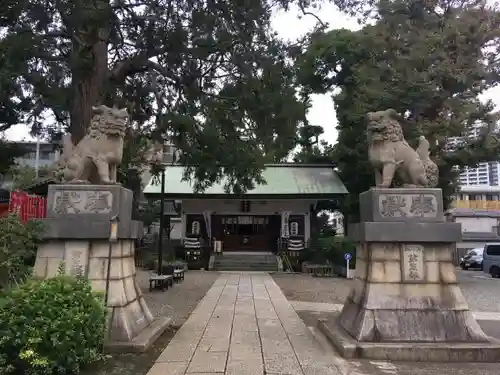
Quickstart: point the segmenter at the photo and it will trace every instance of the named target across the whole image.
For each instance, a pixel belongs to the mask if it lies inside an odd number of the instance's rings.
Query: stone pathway
[[[220,274],[220,276],[160,356],[147,375],[222,374],[229,375],[336,375],[340,373],[332,358],[316,339],[297,314],[274,281],[268,274],[248,273]]]

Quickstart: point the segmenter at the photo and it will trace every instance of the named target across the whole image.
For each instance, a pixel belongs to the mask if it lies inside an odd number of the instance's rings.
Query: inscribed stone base
[[[414,244],[364,243],[358,245],[353,286],[338,320],[341,327],[358,341],[379,342],[485,342],[489,340],[476,322],[458,285],[451,257],[451,245],[441,243],[420,245]]]
[[[114,244],[112,242],[108,303],[110,322],[110,334],[109,339],[113,341],[128,341],[132,339],[153,321],[153,317],[143,297],[142,292],[136,280],[134,257],[134,245],[133,240],[120,240]],[[109,242],[102,240],[96,240],[64,241],[53,240],[42,243],[39,247],[34,269],[34,276],[42,278],[47,278],[56,276],[62,264],[67,274],[74,275],[80,275],[89,279],[94,290],[104,293],[106,288],[106,284],[108,264]]]
[[[469,309],[466,301],[457,283],[454,266],[451,257],[451,245],[441,243],[420,245],[413,244],[364,243],[357,246],[356,268],[352,288],[339,317],[339,325],[356,340],[371,342],[485,342],[489,340],[482,331]]]
[[[133,345],[123,345],[123,343],[134,343],[140,336],[139,351],[147,343],[151,344],[151,338],[159,337],[158,330],[164,331],[169,320],[163,319],[159,329],[157,322],[152,326],[154,319],[143,297],[142,292],[137,282],[134,255],[135,250],[134,241],[139,231],[137,223],[131,220],[131,201],[132,193],[120,186],[108,185],[50,185],[49,190],[45,240],[38,248],[34,271],[36,277],[47,278],[56,276],[62,266],[66,274],[77,275],[88,278],[96,291],[105,292],[107,279],[109,275],[109,289],[107,305],[109,312],[109,332],[108,341],[120,345],[134,351]],[[111,215],[119,217],[118,240],[110,243],[108,239]],[[108,276],[108,263],[110,258],[110,268]],[[149,331],[149,340],[144,334]]]
[[[433,349],[440,346],[465,345],[469,348],[477,344],[477,348],[490,347],[492,339],[486,336],[474,318],[458,285],[452,258],[452,249],[461,237],[460,224],[439,222],[442,218],[441,192],[437,189],[372,189],[362,195],[360,202],[362,206],[362,218],[368,221],[357,224],[350,235],[357,241],[356,266],[352,290],[347,298],[342,311],[335,319],[322,324],[323,328],[347,337],[343,342],[349,342],[355,352],[371,358],[420,360],[411,357],[413,347],[418,358],[434,359]],[[392,347],[390,356],[385,350]]]

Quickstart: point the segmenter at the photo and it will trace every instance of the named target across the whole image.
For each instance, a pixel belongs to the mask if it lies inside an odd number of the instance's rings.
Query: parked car
[[[483,270],[485,273],[489,273],[492,277],[496,278],[500,278],[500,243],[489,243],[484,246],[483,258]]]
[[[467,253],[461,259],[460,265],[462,269],[466,270],[470,268],[476,268],[482,269],[483,265],[483,253],[484,249],[482,248],[475,248],[467,251]]]

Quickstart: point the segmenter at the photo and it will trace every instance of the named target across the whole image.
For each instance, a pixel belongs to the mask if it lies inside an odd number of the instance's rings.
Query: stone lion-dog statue
[[[102,105],[98,107],[92,107],[93,115],[86,135],[77,145],[73,145],[70,133],[63,136],[63,150],[62,154],[53,170],[56,177],[66,183],[117,184],[117,167],[121,163],[123,156],[124,139],[128,117],[127,109],[110,108]]]
[[[387,110],[367,113],[367,137],[369,148],[369,160],[374,169],[376,186],[382,188],[389,188],[391,185],[396,172],[401,179],[405,187],[435,187],[438,182],[438,166],[430,159],[429,144],[425,137],[421,136],[419,140],[419,145],[416,150],[412,149],[406,141],[400,124],[398,120],[398,115],[396,111],[392,109]]]

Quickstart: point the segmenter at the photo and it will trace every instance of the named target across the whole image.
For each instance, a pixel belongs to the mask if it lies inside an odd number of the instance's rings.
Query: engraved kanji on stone
[[[112,209],[109,203],[109,197],[112,192],[104,191],[97,191],[93,192],[88,192],[87,199],[85,204],[84,209],[89,211],[93,213],[99,213],[108,212]]]
[[[418,255],[414,254],[410,254],[408,258],[409,268],[409,273],[408,275],[410,279],[415,280],[420,279],[420,275],[418,271],[417,264],[417,263],[419,259]]]
[[[380,214],[385,217],[394,217],[397,213],[400,216],[406,216],[406,212],[402,209],[406,207],[406,200],[404,196],[398,195],[386,195],[382,202],[382,208]]]
[[[422,245],[414,244],[404,244],[403,247],[403,280],[410,282],[415,282],[424,281],[425,272],[424,269],[423,253],[424,249]]]
[[[82,255],[82,251],[74,251],[72,255],[72,264],[71,268],[70,273],[72,276],[81,277],[83,276],[83,266],[80,261]]]
[[[434,204],[434,196],[425,195],[421,194],[421,195],[412,196],[412,200],[411,204],[410,211],[414,216],[418,216],[422,217],[427,214],[432,213],[436,213],[436,208]]]
[[[59,214],[77,213],[81,212],[77,205],[81,202],[80,196],[77,192],[61,191],[59,195],[55,199],[54,207],[54,211]]]

